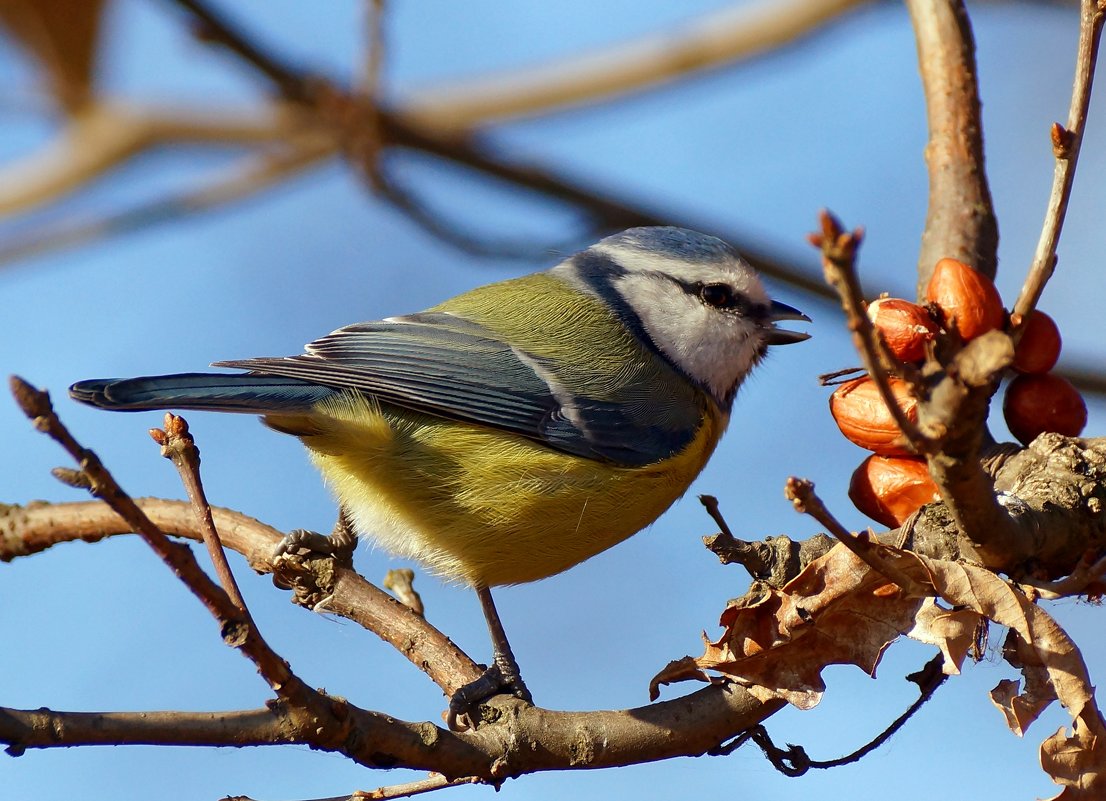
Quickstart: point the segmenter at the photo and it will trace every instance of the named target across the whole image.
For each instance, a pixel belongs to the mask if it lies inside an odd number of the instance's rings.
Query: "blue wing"
[[[361,323],[342,328],[308,345],[305,355],[279,358],[259,358],[220,362],[216,366],[242,368],[257,374],[297,379],[336,389],[359,391],[391,404],[437,416],[481,424],[517,433],[568,453],[627,466],[642,466],[671,456],[689,444],[701,422],[703,410],[698,402],[673,414],[673,399],[650,397],[655,387],[626,386],[625,398],[614,400],[587,396],[562,384],[556,364],[502,341],[492,331],[475,322],[447,312],[428,312],[381,321]],[[627,370],[631,381],[646,371]]]

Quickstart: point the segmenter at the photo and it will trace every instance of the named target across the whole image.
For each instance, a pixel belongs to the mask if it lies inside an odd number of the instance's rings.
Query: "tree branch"
[[[757,4],[726,7],[683,24],[677,29],[648,35],[636,40],[569,57],[557,62],[471,79],[417,92],[398,103],[394,111],[405,120],[443,132],[454,132],[513,119],[549,113],[652,89],[692,75],[764,54],[825,30],[828,22],[849,11],[868,4],[868,0],[771,0]]]
[[[1080,14],[1081,22],[1073,90],[1066,128],[1054,123],[1052,129],[1052,140],[1055,159],[1054,178],[1042,231],[1028,275],[1013,309],[1019,320],[1023,320],[1034,308],[1056,265],[1056,251],[1074,181],[1075,172],[1084,134],[1096,61],[1106,9],[1102,0],[1082,0]]]
[[[304,744],[323,750],[340,752],[368,767],[404,767],[433,771],[449,777],[478,777],[493,784],[527,773],[546,770],[609,768],[682,756],[699,756],[783,708],[783,700],[760,701],[741,686],[725,683],[707,687],[684,697],[627,710],[576,712],[551,711],[527,705],[502,695],[488,703],[505,725],[487,725],[459,735],[428,723],[413,723],[346,705],[342,739],[318,730],[319,720],[291,716],[283,703],[268,709],[226,713],[145,712],[135,713],[80,713],[0,708],[0,741],[11,743],[17,754],[26,749],[94,745],[163,744],[238,747],[245,745]]]
[[[918,260],[918,297],[922,299],[935,263],[944,256],[961,260],[992,279],[996,275],[998,231],[985,171],[981,113],[974,56],[974,43],[969,18],[961,0],[907,0],[906,4],[913,20],[927,111],[929,138],[925,153],[929,174],[929,207]]]
[[[156,527],[119,485],[93,452],[79,444],[53,411],[49,396],[16,377],[11,378],[12,393],[20,408],[38,430],[54,439],[79,464],[79,470],[56,475],[74,486],[81,486],[103,500],[138,533],[165,564],[196,596],[218,622],[224,642],[250,659],[276,695],[286,701],[308,721],[328,722],[329,736],[342,738],[346,730],[344,703],[333,699],[307,686],[291,670],[290,666],[266,642],[251,617],[236,605],[223,589],[210,579],[199,566],[190,549],[172,541]]]
[[[444,635],[425,620],[352,570],[320,564],[314,574],[302,578],[312,589],[301,593],[316,601],[326,598],[326,611],[354,621],[392,645],[448,693],[481,675],[478,666]],[[94,543],[105,537],[132,533],[132,527],[101,501],[50,504],[38,502],[24,506],[0,506],[0,562],[31,555],[63,542],[78,540]],[[284,533],[239,512],[212,507],[213,519],[226,546],[243,555],[253,569],[260,573],[270,573],[272,554]],[[200,541],[193,507],[186,502],[142,497],[134,502],[166,534]]]
[[[28,211],[43,204],[60,199],[141,152],[166,144],[264,145],[283,143],[301,134],[310,121],[297,107],[268,108],[248,115],[215,114],[201,109],[159,111],[101,100],[69,118],[59,134],[43,147],[29,155],[0,167],[0,215],[9,215]]]

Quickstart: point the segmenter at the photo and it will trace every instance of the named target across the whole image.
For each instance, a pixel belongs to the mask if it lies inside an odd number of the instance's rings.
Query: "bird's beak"
[[[773,325],[768,329],[766,342],[769,346],[788,344],[800,342],[810,338],[810,334],[778,328],[774,324],[780,321],[793,320],[811,322],[810,318],[793,307],[778,301],[774,301],[770,304],[768,319]]]

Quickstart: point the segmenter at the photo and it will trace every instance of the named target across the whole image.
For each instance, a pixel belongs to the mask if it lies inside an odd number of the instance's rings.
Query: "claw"
[[[513,695],[528,703],[532,703],[532,696],[519,675],[516,668],[505,670],[497,659],[480,677],[456,690],[450,700],[446,721],[451,731],[462,732],[470,729],[475,730],[478,716],[474,715],[475,709],[483,702],[494,696],[505,693]],[[508,678],[508,673],[513,673],[512,677]]]

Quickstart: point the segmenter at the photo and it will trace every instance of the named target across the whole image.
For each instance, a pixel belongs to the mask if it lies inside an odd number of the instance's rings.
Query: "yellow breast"
[[[559,452],[522,437],[488,428],[448,421],[379,404],[358,395],[346,395],[322,406],[308,419],[269,418],[271,425],[298,435],[358,529],[398,556],[414,559],[441,576],[480,587],[528,582],[556,574],[614,545],[647,526],[685,492],[713,451],[727,420],[712,404],[705,404],[703,421],[690,445],[672,457],[645,467],[624,468]]]

